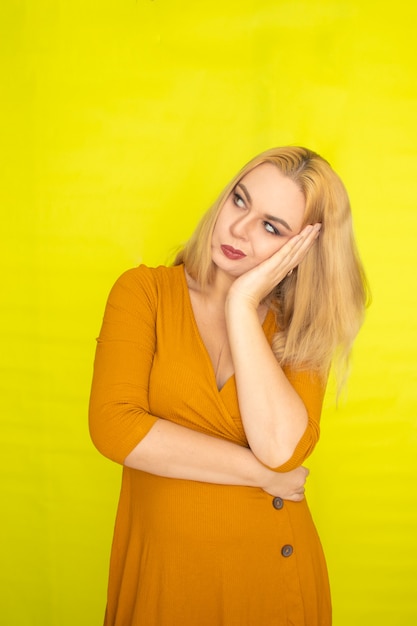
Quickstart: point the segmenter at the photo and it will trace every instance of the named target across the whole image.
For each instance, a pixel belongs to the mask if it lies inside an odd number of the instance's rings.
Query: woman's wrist
[[[256,311],[259,305],[259,300],[251,294],[247,294],[239,290],[232,286],[229,291],[227,296],[225,305],[226,311],[232,312],[236,310],[239,312],[243,309]]]

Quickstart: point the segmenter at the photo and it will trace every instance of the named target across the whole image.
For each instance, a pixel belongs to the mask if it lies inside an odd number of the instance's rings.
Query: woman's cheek
[[[259,258],[259,263],[271,257],[272,256],[281,249],[288,239],[288,238],[279,237],[279,241],[275,242],[274,243],[269,245],[267,250],[264,248],[260,253],[258,256]]]

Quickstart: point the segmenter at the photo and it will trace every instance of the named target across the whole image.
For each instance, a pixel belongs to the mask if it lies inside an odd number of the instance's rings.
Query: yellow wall
[[[0,200],[2,244],[1,325],[1,515],[0,622],[8,626],[90,626],[101,623],[111,537],[121,469],[99,456],[89,441],[86,418],[93,354],[106,296],[113,281],[124,270],[142,261],[151,264],[165,262],[174,248],[189,235],[197,219],[234,172],[255,153],[273,145],[296,143],[312,147],[330,160],[350,190],[359,246],[372,284],[374,302],[356,346],[348,394],[336,412],[330,392],[323,418],[322,440],[310,465],[309,498],[328,558],[334,598],[335,626],[410,625],[417,620],[417,514],[415,460],[417,456],[416,235],[416,3],[361,0],[215,0],[196,2],[181,0],[7,0],[1,3],[2,89],[1,106],[2,142]]]

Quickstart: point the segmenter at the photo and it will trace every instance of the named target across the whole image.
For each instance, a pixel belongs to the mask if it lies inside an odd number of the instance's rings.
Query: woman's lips
[[[246,256],[241,250],[235,249],[231,246],[225,245],[221,245],[221,249],[224,255],[228,258],[234,260],[242,259]]]

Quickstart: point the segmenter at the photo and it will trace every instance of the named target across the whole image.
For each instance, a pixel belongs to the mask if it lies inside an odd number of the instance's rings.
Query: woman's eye
[[[279,230],[270,223],[265,221],[263,224],[265,228],[266,231],[272,234],[276,235],[280,235],[280,234]]]
[[[235,205],[241,208],[243,208],[245,207],[245,203],[242,197],[236,192],[234,194],[234,201]]]

